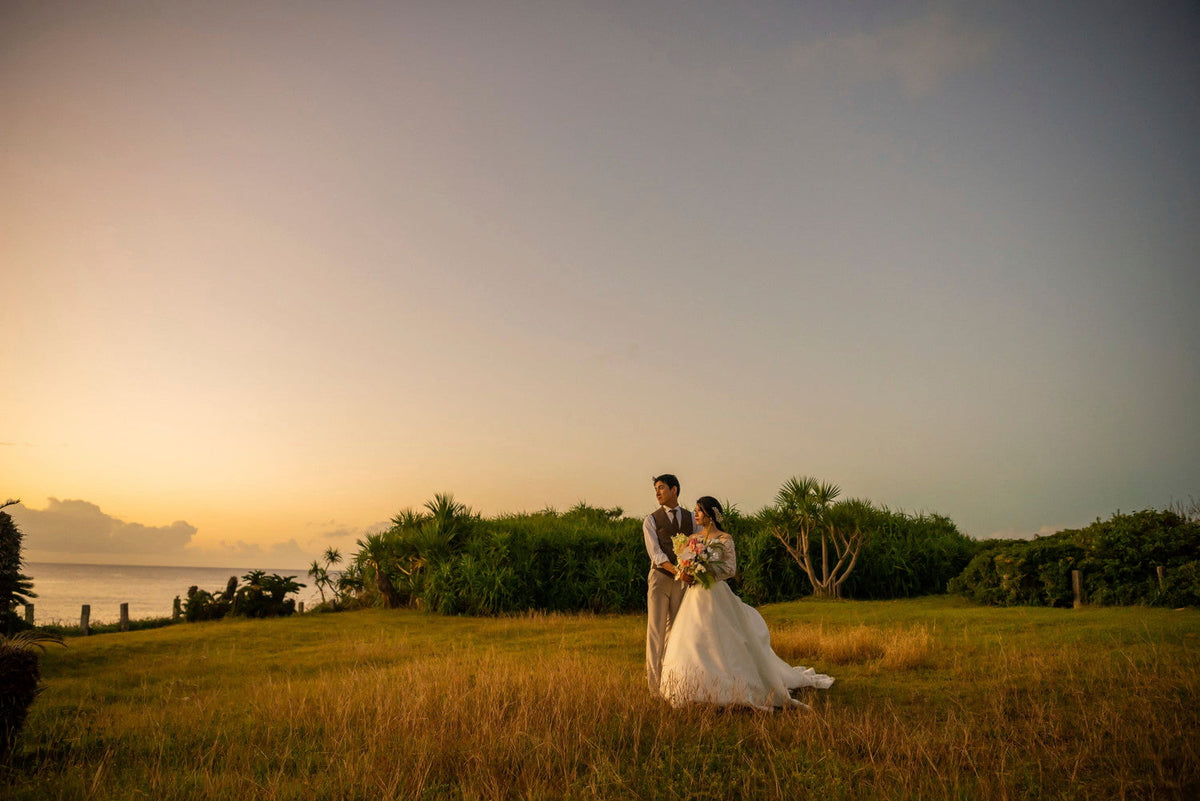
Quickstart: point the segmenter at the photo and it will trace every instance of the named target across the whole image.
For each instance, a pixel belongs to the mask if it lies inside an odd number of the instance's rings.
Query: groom
[[[645,519],[643,526],[644,542],[651,564],[648,580],[647,604],[648,614],[646,649],[646,670],[649,689],[653,695],[659,695],[659,681],[666,639],[681,603],[685,588],[682,582],[676,580],[676,558],[671,539],[677,533],[693,534],[696,530],[691,513],[679,507],[678,498],[680,487],[678,479],[669,473],[653,478],[655,496],[661,507]]]

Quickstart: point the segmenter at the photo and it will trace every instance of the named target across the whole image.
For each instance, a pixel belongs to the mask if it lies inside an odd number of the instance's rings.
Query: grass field
[[[16,753],[0,771],[0,797],[15,799],[745,798],[818,799],[1099,799],[1200,797],[1200,612],[1140,608],[1090,609],[978,608],[945,597],[895,602],[801,602],[763,607],[779,654],[837,677],[833,689],[803,696],[816,710],[769,713],[701,708],[677,711],[649,699],[642,679],[644,622],[639,616],[534,616],[498,619],[451,618],[380,610],[263,621],[228,621],[71,639],[68,648],[51,648],[42,661],[46,690],[34,706]]]

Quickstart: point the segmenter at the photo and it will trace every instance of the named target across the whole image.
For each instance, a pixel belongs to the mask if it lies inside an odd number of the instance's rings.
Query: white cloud
[[[49,497],[47,508],[38,511],[19,504],[8,509],[24,534],[24,545],[30,550],[67,553],[154,554],[181,555],[197,532],[197,528],[184,521],[177,521],[165,526],[151,526],[123,521],[105,513],[95,504],[81,500],[62,500]]]
[[[822,75],[832,74],[835,79],[858,83],[897,80],[905,96],[917,98],[931,94],[948,76],[984,62],[994,50],[996,37],[990,33],[961,28],[945,13],[933,13],[897,26],[870,33],[860,33],[796,45],[789,54],[792,68],[805,74]]]
[[[241,540],[208,542],[197,536],[198,528],[182,520],[160,527],[125,521],[106,513],[96,504],[86,501],[49,498],[45,509],[34,509],[18,504],[6,508],[24,534],[24,557],[26,561],[113,564],[196,565],[284,570],[305,569],[329,547],[337,548],[346,559],[357,551],[357,540],[391,525],[385,521],[366,527],[341,526],[333,520],[310,525],[310,533],[280,542],[261,544]]]

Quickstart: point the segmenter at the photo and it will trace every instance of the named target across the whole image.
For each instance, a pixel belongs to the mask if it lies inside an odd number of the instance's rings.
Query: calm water
[[[188,588],[194,585],[210,591],[224,590],[230,576],[244,576],[250,569],[243,568],[171,567],[27,563],[22,568],[22,573],[32,578],[37,597],[30,600],[35,604],[35,624],[58,622],[78,625],[82,604],[91,605],[91,623],[112,623],[118,621],[120,604],[127,601],[131,620],[170,616],[176,595],[185,601]],[[296,597],[310,607],[321,599],[304,570],[269,570],[265,572],[296,577],[296,581],[308,585]]]

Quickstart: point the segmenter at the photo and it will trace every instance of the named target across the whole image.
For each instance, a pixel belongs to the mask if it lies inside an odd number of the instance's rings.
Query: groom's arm
[[[661,568],[675,575],[675,567],[671,564],[666,555],[662,550],[658,542],[656,525],[652,514],[644,519],[643,532],[645,547],[653,566]]]

